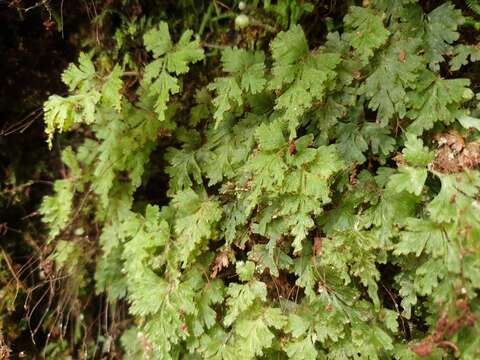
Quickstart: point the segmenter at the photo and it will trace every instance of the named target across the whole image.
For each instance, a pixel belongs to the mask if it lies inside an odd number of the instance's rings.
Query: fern
[[[465,4],[469,7],[468,8],[474,12],[475,12],[476,15],[480,15],[480,5],[478,1],[476,0],[465,0]]]
[[[172,44],[167,24],[163,22],[157,28],[153,28],[144,34],[144,41],[146,49],[152,52],[155,60],[146,66],[144,77],[144,86],[149,88],[147,90],[150,96],[157,96],[154,108],[159,116],[159,120],[163,121],[165,118],[166,105],[171,95],[178,93],[180,89],[177,79],[170,74],[173,73],[179,75],[188,72],[188,64],[197,62],[203,59],[203,51],[199,46],[198,40],[191,41],[192,32],[188,30],[184,32],[176,45]]]
[[[134,96],[124,96],[122,69],[113,59],[106,72],[94,58],[81,54],[78,65],[71,65],[62,76],[71,93],[65,97],[52,96],[45,105],[47,130],[50,138],[55,131],[76,131],[80,125],[94,134],[63,156],[69,167],[66,179],[56,181],[56,194],[45,199],[41,209],[53,240],[68,226],[77,193],[88,197],[89,208],[79,215],[101,227],[95,279],[97,293],[106,293],[110,301],[126,300],[133,320],[121,339],[127,358],[193,358],[222,359],[287,358],[295,359],[412,358],[424,350],[428,355],[449,356],[445,344],[458,344],[458,357],[475,359],[480,281],[478,244],[480,179],[479,172],[478,120],[469,111],[476,103],[470,79],[458,77],[456,71],[480,58],[474,45],[458,43],[464,16],[448,2],[427,13],[414,1],[381,1],[349,8],[341,33],[329,33],[322,44],[312,49],[302,26],[292,23],[311,7],[284,0],[264,8],[277,14],[284,30],[255,45],[247,41],[204,52],[194,34],[161,21],[143,34],[143,45],[152,60],[138,69],[141,74]],[[142,199],[146,185],[162,188],[166,199]],[[57,241],[57,262],[74,252],[63,241]],[[460,328],[439,334],[445,316]],[[453,72],[448,78],[441,77],[448,65]],[[456,170],[445,170],[452,160]],[[239,32],[248,39],[247,29]]]

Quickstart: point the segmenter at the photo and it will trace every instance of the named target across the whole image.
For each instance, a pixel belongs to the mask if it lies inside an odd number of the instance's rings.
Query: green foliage
[[[420,79],[415,92],[415,97],[410,94],[411,104],[411,109],[408,116],[416,120],[409,126],[409,130],[418,134],[433,127],[436,121],[440,121],[449,124],[464,114],[464,110],[460,109],[460,104],[466,100],[464,97],[470,90],[468,86],[470,82],[466,79],[435,79],[433,74],[426,72],[426,76]]]
[[[357,57],[358,55],[363,62],[367,62],[369,58],[373,55],[375,50],[382,46],[386,41],[390,33],[384,26],[382,18],[369,9],[358,7],[351,7],[349,12],[344,19],[345,26],[348,31],[346,35],[346,39],[351,46],[355,49]]]
[[[63,81],[74,95],[67,97],[63,97],[56,95],[52,95],[44,105],[46,129],[49,145],[56,130],[61,132],[69,130],[73,124],[90,124],[94,123],[98,111],[97,104],[102,103],[106,106],[110,106],[118,112],[121,110],[121,95],[120,93],[122,82],[120,78],[122,74],[121,69],[117,64],[108,75],[104,76],[97,74],[95,67],[90,56],[82,52],[79,57],[79,65],[71,64],[65,71],[62,76]]]
[[[303,32],[299,26],[293,26],[286,32],[282,32],[271,42],[271,49],[274,62],[272,68],[273,78],[268,88],[283,92],[276,100],[274,109],[283,111],[283,119],[289,124],[290,138],[296,137],[296,130],[301,116],[312,107],[314,101],[320,102],[324,100],[324,95],[329,88],[333,88],[335,79],[337,75],[334,70],[340,61],[340,54],[321,51],[309,52],[308,45]]]
[[[427,148],[428,147],[423,146],[423,141],[415,136],[414,134],[407,132],[405,146],[402,152],[405,159],[408,163],[414,166],[424,167],[428,165],[434,158],[434,153]]]
[[[224,113],[232,109],[232,101],[238,106],[243,105],[242,93],[258,94],[262,91],[266,82],[264,75],[264,56],[263,52],[248,52],[244,49],[228,48],[223,51],[221,60],[223,65],[224,72],[229,73],[230,77],[217,78],[213,83],[209,84],[208,89],[216,91],[217,97],[211,101],[216,108],[214,116],[218,124],[224,117]]]
[[[480,14],[480,5],[477,0],[465,0],[466,5],[473,11],[478,15]]]
[[[377,111],[377,117],[382,123],[386,123],[396,114],[401,117],[406,116],[407,103],[408,99],[407,95],[407,91],[416,87],[419,72],[423,69],[422,58],[416,54],[420,43],[414,39],[407,40],[401,37],[401,33],[397,38],[393,38],[391,44],[386,50],[374,72],[371,73],[362,86],[362,92],[370,99],[369,106],[370,109]]]
[[[153,53],[154,60],[145,67],[143,87],[148,95],[156,98],[154,109],[157,113],[160,121],[165,120],[165,113],[170,96],[180,92],[180,86],[177,78],[171,75],[173,74],[178,75],[185,74],[189,69],[188,65],[202,60],[204,56],[203,51],[199,46],[199,40],[191,40],[193,32],[190,30],[185,31],[177,43],[173,45],[169,32],[167,23],[161,22],[158,27],[152,29],[145,33],[143,38],[146,49]]]
[[[311,13],[314,9],[314,5],[310,2],[304,1],[300,2],[293,0],[279,0],[274,4],[269,0],[264,0],[264,7],[266,11],[270,12],[276,16],[277,22],[283,28],[288,28],[289,25],[296,24],[305,13]]]
[[[464,24],[464,18],[462,15],[460,10],[454,8],[452,4],[446,3],[431,11],[427,16],[425,27],[425,33],[426,51],[425,56],[432,70],[439,70],[439,63],[444,61],[444,54],[448,54],[452,48],[451,44],[459,38],[458,26]]]
[[[40,211],[43,216],[43,221],[49,225],[49,238],[51,239],[55,238],[68,223],[71,217],[72,212],[74,191],[72,181],[68,180],[57,180],[54,185],[55,195],[44,197],[40,210]]]
[[[240,31],[243,41],[204,51],[190,29],[182,33],[162,22],[143,33],[143,46],[152,57],[150,63],[139,65],[139,86],[125,97],[121,67],[113,61],[105,70],[89,56],[81,54],[78,66],[72,64],[62,76],[71,94],[66,97],[52,96],[44,106],[49,140],[55,131],[79,130],[77,123],[94,134],[64,153],[69,175],[55,183],[55,194],[45,198],[41,210],[52,240],[70,227],[76,194],[88,197],[89,208],[77,216],[92,219],[101,231],[95,278],[97,293],[106,292],[109,302],[127,301],[132,322],[121,338],[126,358],[193,358],[222,359],[287,358],[296,359],[406,359],[416,357],[414,343],[428,340],[438,354],[447,356],[455,346],[458,357],[471,358],[479,327],[463,319],[459,327],[432,340],[444,315],[453,323],[467,314],[479,316],[480,263],[478,241],[480,233],[478,147],[464,145],[478,138],[478,123],[468,108],[476,105],[469,78],[445,77],[440,68],[455,71],[479,58],[475,46],[456,43],[464,16],[450,2],[426,12],[414,1],[370,1],[368,7],[351,6],[343,20],[342,32],[327,33],[325,41],[313,49],[301,25],[295,23],[303,12],[311,11],[311,4],[280,0],[274,6],[265,1],[265,9],[276,13],[284,30],[251,44],[248,29]],[[63,265],[78,248],[60,239],[53,259]],[[441,167],[447,149],[448,161],[459,161],[460,155],[469,157],[470,165],[454,174]],[[438,133],[462,138],[458,149],[446,141],[438,143]],[[151,185],[162,190],[162,199],[140,198]]]
[[[449,64],[452,71],[458,71],[462,66],[467,64],[470,62],[475,62],[480,60],[480,50],[476,46],[468,45],[464,45],[462,44],[455,47],[455,56],[450,60]]]

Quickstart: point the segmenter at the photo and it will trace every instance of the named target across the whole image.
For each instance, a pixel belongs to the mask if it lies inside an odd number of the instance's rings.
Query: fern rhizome
[[[463,31],[468,8],[460,9],[448,2],[369,0],[358,6],[345,7],[345,17],[307,27],[299,19],[308,18],[318,4],[285,0],[222,5],[215,1],[205,9],[200,27],[185,31],[180,22],[165,16],[122,20],[114,32],[114,46],[106,49],[93,45],[62,73],[68,96],[52,95],[44,105],[48,142],[58,135],[66,146],[62,156],[68,175],[55,183],[53,195],[45,197],[40,211],[48,228],[54,266],[78,280],[78,287],[86,286],[85,263],[95,264],[94,282],[97,293],[106,294],[109,304],[128,303],[129,322],[119,340],[127,359],[411,359],[421,356],[480,359],[480,197],[480,125],[475,62],[480,59],[480,47]],[[212,16],[223,11],[230,31],[223,32]],[[139,196],[146,187],[156,187],[157,199]],[[90,252],[92,238],[99,249]]]

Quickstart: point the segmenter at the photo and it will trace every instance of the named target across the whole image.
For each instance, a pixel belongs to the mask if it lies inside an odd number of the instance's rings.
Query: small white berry
[[[235,19],[235,27],[238,29],[243,29],[249,26],[250,21],[248,16],[247,16],[243,14],[239,14]]]

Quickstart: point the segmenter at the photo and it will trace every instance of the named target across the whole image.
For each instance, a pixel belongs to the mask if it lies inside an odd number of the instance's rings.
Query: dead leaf
[[[472,169],[480,165],[480,144],[473,142],[467,144],[458,158],[459,165],[464,169]]]
[[[358,168],[356,162],[354,161],[351,168],[352,168],[351,173],[349,179],[349,181],[350,185],[354,186],[356,185],[358,181],[357,178],[358,172]]]
[[[323,239],[324,238],[316,236],[318,237],[314,237],[313,250],[314,257],[315,256],[321,256],[323,252]]]
[[[354,70],[352,73],[353,77],[357,80],[359,80],[363,79],[363,77],[362,73],[358,70]]]
[[[448,133],[436,134],[435,139],[439,145],[435,159],[432,164],[434,170],[444,173],[457,173],[476,168],[480,165],[480,143],[472,142],[466,144],[464,139],[457,131],[452,131]]]
[[[295,155],[297,152],[296,145],[294,140],[289,140],[289,150],[288,148],[289,155]]]
[[[435,135],[435,140],[439,143],[439,147],[440,146],[448,145],[453,151],[457,152],[457,153],[461,151],[465,145],[464,139],[463,138],[458,132],[453,130],[448,133],[443,133]]]
[[[433,343],[431,339],[432,338],[427,338],[418,344],[412,345],[410,348],[414,353],[421,357],[425,357],[430,355],[432,353],[433,349]]]
[[[42,25],[43,25],[46,31],[50,31],[54,28],[55,24],[55,22],[51,20],[48,19],[44,21]]]
[[[397,166],[398,167],[406,165],[407,163],[402,153],[397,153],[393,158]]]
[[[221,252],[215,257],[211,275],[210,275],[212,279],[216,277],[218,273],[219,272],[224,268],[225,268],[229,265],[229,261],[228,254],[224,252]]]

